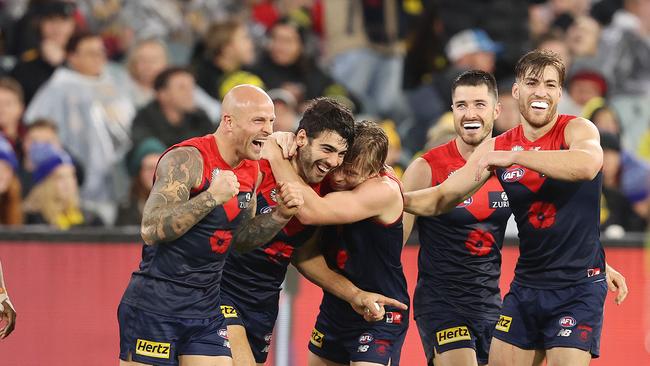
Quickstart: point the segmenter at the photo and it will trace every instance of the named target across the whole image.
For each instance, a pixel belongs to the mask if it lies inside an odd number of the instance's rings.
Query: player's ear
[[[515,100],[518,100],[519,98],[519,86],[517,82],[515,82],[512,87],[512,95]]]
[[[302,147],[306,145],[308,141],[308,138],[304,129],[299,129],[301,130],[297,131],[296,138],[296,143],[298,147]]]

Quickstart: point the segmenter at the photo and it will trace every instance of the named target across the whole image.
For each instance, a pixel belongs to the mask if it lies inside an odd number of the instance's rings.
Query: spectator
[[[566,113],[586,117],[590,114],[594,104],[602,104],[607,95],[608,87],[608,83],[604,76],[597,71],[586,69],[579,69],[569,76],[566,90],[569,100],[565,99],[568,102],[563,105],[562,113]]]
[[[215,23],[209,28],[203,39],[205,50],[197,65],[195,73],[199,86],[213,98],[221,101],[226,93],[235,86],[243,84],[255,85],[263,88],[264,84],[260,78],[245,68],[253,64],[255,57],[254,45],[246,26],[243,22],[236,20],[230,20],[219,23]]]
[[[119,192],[124,192],[127,184],[125,173],[119,169],[118,164],[130,147],[129,131],[134,112],[133,105],[124,94],[117,83],[106,70],[106,58],[102,40],[98,35],[90,33],[81,33],[73,36],[67,46],[67,66],[57,69],[50,80],[41,88],[28,108],[24,119],[29,123],[38,118],[51,118],[57,126],[61,141],[66,150],[81,161],[85,171],[81,195],[84,207],[99,213],[105,222],[112,223],[115,217]]]
[[[26,224],[45,224],[60,230],[67,230],[76,226],[97,226],[102,225],[102,221],[96,216],[82,209],[80,205],[79,195],[74,166],[70,157],[66,152],[49,144],[35,143],[30,147],[30,159],[35,165],[33,177],[33,188],[25,199],[24,206],[26,217]]]
[[[66,45],[75,30],[75,22],[74,17],[75,7],[74,3],[55,1],[36,7],[39,39],[39,45],[35,48],[26,51],[20,55],[20,60],[10,74],[23,86],[25,104],[29,104],[39,88],[50,78],[56,69],[64,63],[66,55]]]
[[[17,174],[19,165],[17,158],[10,143],[0,134],[0,225],[20,225],[23,223],[22,202],[21,186]]]
[[[164,70],[168,67],[167,49],[161,41],[153,39],[138,41],[129,54],[127,61],[127,68],[130,79],[129,88],[129,92],[130,98],[138,109],[148,104],[154,97],[155,92],[154,85],[156,77]],[[206,112],[212,121],[216,123],[220,117],[220,102],[211,97],[199,87],[195,87],[193,93],[196,104]]]
[[[167,147],[189,138],[204,135],[210,133],[214,130],[214,126],[204,111],[196,107],[193,95],[195,84],[194,78],[188,70],[178,67],[171,67],[160,73],[155,80],[154,87],[156,94],[155,99],[137,113],[132,125],[132,135],[134,146],[136,146],[145,139],[149,137],[157,138]]]
[[[603,149],[603,195],[601,207],[601,229],[607,236],[614,237],[621,236],[621,228],[624,231],[643,232],[647,226],[647,207],[642,207],[643,203],[638,201],[635,203],[630,196],[625,193],[621,183],[621,175],[626,173],[621,171],[626,168],[622,166],[624,158],[618,136],[604,132],[601,135],[601,145]],[[645,190],[647,196],[647,190],[650,189],[650,180],[648,180],[648,171],[646,166],[646,177],[637,183],[643,185],[645,181]]]
[[[595,109],[587,118],[592,121],[599,131],[604,132],[615,135],[620,139],[621,133],[621,125],[618,116],[616,112],[611,106],[604,105]]]
[[[119,206],[116,226],[133,225],[140,226],[144,206],[153,185],[155,171],[157,163],[160,157],[165,150],[165,146],[161,142],[154,138],[147,138],[137,145],[128,164],[128,171],[131,178],[131,185],[129,197],[127,201]]]
[[[22,117],[24,109],[23,96],[22,89],[19,83],[8,77],[0,78],[0,131],[9,141],[13,147],[14,151],[18,154],[20,159],[21,141],[25,131],[25,127],[22,123]]]
[[[495,121],[492,132],[493,136],[496,136],[516,126],[520,123],[520,115],[518,102],[512,97],[512,85],[514,80],[506,82],[500,82],[498,90],[498,101],[502,107],[499,115]]]
[[[297,102],[293,94],[286,90],[279,88],[270,90],[267,92],[274,104],[276,118],[273,127],[275,131],[295,132],[299,121],[299,116]]]
[[[283,88],[292,92],[301,106],[308,100],[321,96],[335,97],[347,99],[349,105],[352,97],[342,85],[338,84],[328,75],[319,68],[315,60],[304,52],[306,30],[296,23],[287,18],[282,18],[269,30],[270,38],[267,50],[254,70],[262,79],[267,88]]]

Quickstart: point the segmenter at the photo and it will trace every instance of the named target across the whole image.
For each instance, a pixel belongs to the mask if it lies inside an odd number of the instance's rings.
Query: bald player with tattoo
[[[266,214],[256,216],[256,189],[261,179],[258,162],[264,142],[271,133],[275,117],[273,103],[265,91],[250,85],[242,85],[232,89],[223,99],[221,122],[215,133],[187,140],[171,147],[162,156],[156,169],[155,182],[144,209],[141,233],[145,244],[139,270],[133,273],[118,310],[120,330],[120,365],[171,365],[192,366],[233,365],[223,316],[220,311],[220,283],[225,260],[231,247],[246,251],[267,242],[285,226],[302,204],[302,194],[294,185],[277,182],[278,206]]]

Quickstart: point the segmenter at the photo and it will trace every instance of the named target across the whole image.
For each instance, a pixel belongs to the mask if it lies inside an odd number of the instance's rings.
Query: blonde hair
[[[24,202],[25,212],[41,214],[44,219],[47,223],[60,229],[65,230],[71,226],[83,223],[83,216],[80,209],[80,201],[78,193],[67,193],[63,197],[59,194],[57,184],[57,179],[55,174],[51,174],[40,183],[34,186],[28,195]]]

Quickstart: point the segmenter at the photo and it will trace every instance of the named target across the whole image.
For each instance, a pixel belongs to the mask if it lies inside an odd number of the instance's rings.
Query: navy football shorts
[[[388,312],[384,320],[376,322],[365,322],[361,317],[359,321],[345,322],[336,319],[336,315],[331,315],[320,311],[310,339],[309,350],[319,357],[335,362],[345,364],[352,362],[368,362],[386,365],[390,362],[391,366],[399,366],[400,354],[408,326],[408,312],[404,311]]]
[[[221,292],[221,312],[225,319],[225,325],[238,325],[243,326],[246,330],[246,335],[256,362],[261,363],[266,362],[272,338],[272,333],[278,314],[278,303],[275,301],[275,306],[269,305],[261,307],[259,306],[254,308],[241,302],[237,304],[226,294]]]
[[[607,292],[607,285],[604,279],[597,282],[581,284],[561,289],[538,289],[512,284],[509,293],[505,296],[501,315],[496,325],[493,337],[523,349],[549,349],[555,347],[575,348],[590,352],[593,358],[598,358],[603,317],[604,303]]]
[[[419,316],[415,319],[428,363],[430,365],[435,355],[434,348],[439,354],[450,350],[465,348],[470,348],[475,350],[478,364],[488,364],[488,356],[492,335],[498,316],[493,319],[477,318],[473,318],[452,312],[442,310],[425,314]]]
[[[120,331],[120,359],[126,361],[130,352],[132,361],[155,365],[178,365],[178,355],[231,356],[226,327],[223,316],[215,311],[215,317],[202,319],[193,319],[179,318],[160,315],[139,309],[122,302],[118,308],[118,319]]]

